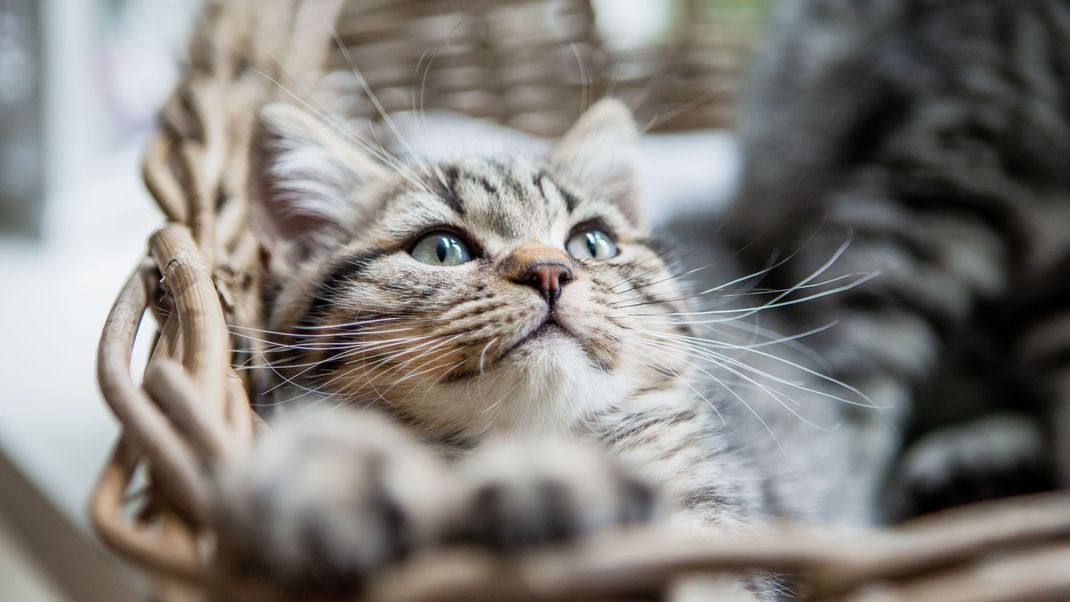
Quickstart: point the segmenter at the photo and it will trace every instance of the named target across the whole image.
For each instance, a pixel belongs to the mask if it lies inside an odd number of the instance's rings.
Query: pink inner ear
[[[334,225],[333,221],[327,216],[310,211],[302,207],[297,196],[300,192],[286,189],[286,185],[272,179],[271,175],[264,173],[264,164],[259,164],[254,183],[254,198],[253,221],[255,229],[259,234],[262,245],[272,252],[278,251],[277,247],[284,245],[290,247],[289,251],[303,255],[314,233]]]
[[[634,198],[634,192],[621,195],[614,199],[617,206],[632,225],[637,226],[641,225],[642,218],[638,204],[638,199]]]
[[[331,221],[321,216],[307,214],[291,215],[283,220],[275,220],[281,236],[288,240],[299,243],[308,238],[308,235],[332,224]]]
[[[295,192],[287,190],[267,172],[269,156],[265,156],[266,149],[259,145],[254,156],[251,190],[253,204],[252,211],[252,223],[262,246],[269,255],[296,259],[303,255],[311,234],[331,224],[326,217],[302,210],[294,197]]]
[[[253,200],[253,223],[263,245],[276,256],[285,256],[300,261],[320,234],[332,235],[356,216],[361,192],[389,173],[331,127],[300,109],[289,105],[275,104],[262,108],[252,143],[249,189]]]
[[[268,192],[266,196],[255,199],[252,220],[266,261],[265,265],[272,271],[287,272],[308,256],[314,245],[314,234],[334,225],[333,221],[323,216],[295,210],[293,203],[286,200],[286,193],[281,194]]]

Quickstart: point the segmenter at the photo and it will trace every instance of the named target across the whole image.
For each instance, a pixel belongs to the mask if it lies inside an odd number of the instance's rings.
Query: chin
[[[483,374],[461,382],[446,384],[430,394],[443,402],[435,406],[450,409],[451,417],[440,416],[441,420],[451,423],[456,432],[463,432],[471,435],[489,432],[567,432],[586,417],[612,406],[627,393],[629,382],[622,376],[602,368],[589,356],[581,342],[559,326],[552,325],[542,329],[524,341]]]
[[[558,365],[568,361],[576,368],[576,362],[589,363],[581,343],[572,335],[559,325],[548,322],[530,335],[513,350],[501,363],[504,369],[516,371],[522,378],[525,372],[557,371]]]

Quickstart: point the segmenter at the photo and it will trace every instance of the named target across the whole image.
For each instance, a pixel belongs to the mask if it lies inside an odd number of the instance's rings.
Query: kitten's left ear
[[[291,269],[311,252],[318,239],[326,235],[344,233],[346,228],[360,221],[360,205],[356,201],[371,187],[386,177],[388,172],[359,147],[321,119],[294,105],[275,103],[261,108],[254,130],[251,169],[251,191],[253,198],[253,225],[263,246],[271,257],[271,264],[280,269]]]
[[[603,196],[616,203],[628,219],[635,224],[639,223],[637,171],[639,156],[639,132],[629,109],[617,99],[606,98],[594,104],[584,112],[557,145],[551,155],[551,164],[563,178],[595,194]]]

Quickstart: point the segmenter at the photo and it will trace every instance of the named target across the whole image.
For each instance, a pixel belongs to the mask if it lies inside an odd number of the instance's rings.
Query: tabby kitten
[[[590,107],[547,158],[471,157],[444,164],[379,164],[375,149],[293,106],[271,105],[262,110],[256,137],[255,188],[260,232],[268,257],[266,357],[274,374],[273,400],[283,408],[304,407],[314,417],[286,416],[260,440],[255,454],[223,470],[224,521],[250,561],[292,583],[344,589],[416,548],[457,539],[508,549],[558,540],[605,527],[652,517],[739,534],[773,515],[818,516],[822,495],[842,507],[860,505],[839,470],[841,437],[803,427],[783,399],[767,398],[748,366],[730,354],[746,347],[726,345],[724,353],[697,345],[696,325],[709,317],[695,310],[662,246],[650,237],[637,210],[637,128],[621,103],[606,99]],[[728,599],[772,598],[774,590],[765,580],[714,583]],[[819,411],[832,415],[841,402],[795,384]],[[811,374],[795,369],[775,377],[783,383],[805,383]],[[831,484],[815,487],[809,477],[820,471]],[[699,362],[702,348],[720,361]]]

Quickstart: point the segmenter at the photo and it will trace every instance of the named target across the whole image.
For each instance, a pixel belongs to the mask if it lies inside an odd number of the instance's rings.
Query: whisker
[[[880,275],[880,272],[871,272],[855,279],[847,284],[824,291],[799,298],[785,301],[780,301],[793,292],[798,289],[794,287],[778,295],[771,301],[761,305],[749,307],[691,312],[675,312],[661,315],[683,316],[708,315],[721,315],[740,314],[729,319],[733,320],[747,317],[761,311],[798,304],[852,289]],[[618,307],[614,309],[624,309],[643,304],[631,305]],[[721,320],[711,320],[710,323],[716,323]]]
[[[800,414],[791,405],[800,406],[800,403],[782,392],[771,388],[758,382],[740,371],[719,362],[713,362],[718,366],[743,379],[752,386],[766,394],[791,414],[809,426],[825,432],[831,432],[839,428],[843,421],[841,420],[831,427],[819,425],[811,421]],[[762,419],[757,415],[755,411],[748,406],[748,407],[759,419],[768,430],[768,427]],[[741,398],[737,394],[736,398]],[[791,403],[785,403],[786,400]]]
[[[649,120],[640,130],[643,135],[653,128],[695,108],[712,99],[722,95],[726,92],[731,91],[730,87],[726,86],[716,90],[709,90],[665,113],[656,115]]]
[[[332,36],[353,74],[384,122],[400,143],[412,157],[417,157],[416,153],[383,106],[378,98],[356,65],[349,51],[333,26],[329,24]],[[431,172],[444,188],[448,188],[447,181],[439,168],[435,164],[430,164]]]
[[[883,412],[891,407],[878,405],[862,392],[856,388],[833,377],[821,373],[785,358],[756,349],[746,351],[802,371],[821,380],[833,384],[859,396],[865,403],[846,398],[805,386],[765,372],[754,366],[710,349],[678,342],[676,344],[692,350],[697,354],[715,363],[720,364],[728,363],[740,369],[787,386],[846,404],[875,410]],[[651,332],[654,336],[662,334]]]

